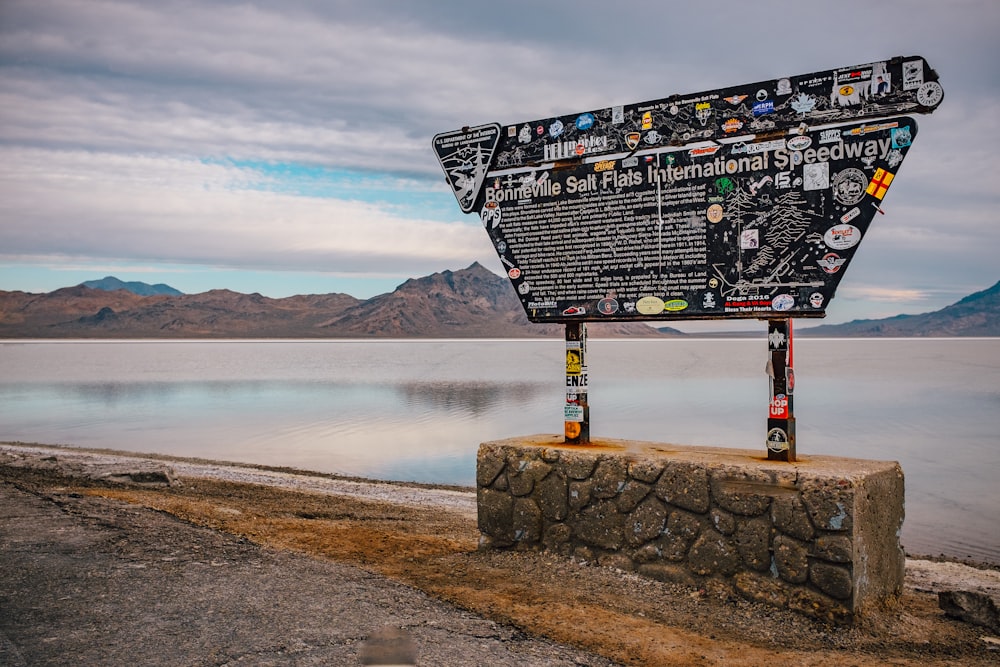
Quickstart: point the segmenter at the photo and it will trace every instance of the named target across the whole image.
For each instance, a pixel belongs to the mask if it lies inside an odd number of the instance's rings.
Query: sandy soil
[[[61,450],[57,453],[8,446],[0,449],[0,462],[32,484],[157,509],[197,525],[243,537],[260,544],[359,566],[425,591],[435,597],[538,636],[586,649],[625,665],[937,665],[1000,665],[1000,641],[983,629],[945,617],[938,606],[935,588],[963,580],[993,582],[1000,573],[951,564],[938,572],[933,563],[915,560],[908,565],[907,587],[898,606],[849,628],[831,626],[735,597],[707,582],[701,590],[679,587],[604,568],[588,566],[548,553],[479,551],[474,509],[474,494],[467,490],[385,484],[243,467],[171,460],[179,484],[155,489],[120,483],[120,478],[79,473],[96,458],[71,460],[77,454]]]

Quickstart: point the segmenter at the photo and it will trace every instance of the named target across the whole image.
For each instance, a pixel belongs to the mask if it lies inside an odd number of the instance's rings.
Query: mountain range
[[[824,325],[808,328],[796,328],[796,336],[848,337],[991,337],[1000,336],[1000,281],[993,286],[965,297],[955,303],[936,311],[914,315],[902,315],[876,320],[857,320],[837,325]]]
[[[42,294],[0,290],[0,338],[313,338],[410,337],[443,338],[563,337],[565,328],[559,324],[530,324],[508,280],[475,263],[465,269],[442,272],[404,282],[392,292],[364,300],[345,294],[299,295],[277,299],[220,289],[197,294],[184,294],[170,286],[121,281],[111,276]],[[798,336],[876,337],[1000,336],[1000,282],[935,312],[796,329]],[[651,337],[686,335],[669,327],[654,328],[641,322],[587,324],[591,337]]]
[[[42,294],[0,291],[0,338],[288,338],[423,337],[430,338],[509,337],[563,337],[564,326],[530,324],[508,280],[489,271],[477,262],[463,270],[442,272],[404,282],[392,292],[364,300],[345,294],[301,295],[277,299],[225,290],[214,290],[197,294],[137,294],[132,285],[110,277],[94,282],[114,289],[88,287],[87,283]],[[675,330],[661,331],[642,323],[593,323],[587,330],[596,337],[684,335]]]

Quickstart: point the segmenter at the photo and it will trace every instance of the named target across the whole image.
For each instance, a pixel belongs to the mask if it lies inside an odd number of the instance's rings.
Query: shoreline
[[[0,481],[24,488],[63,507],[86,503],[169,517],[271,549],[361,568],[419,590],[441,601],[516,630],[599,655],[618,664],[800,664],[821,667],[844,664],[953,665],[995,664],[1000,640],[987,629],[947,617],[938,606],[939,591],[985,589],[1000,592],[1000,568],[985,563],[982,569],[958,562],[907,558],[904,590],[897,607],[865,617],[852,627],[825,625],[791,612],[767,607],[720,593],[709,579],[698,589],[669,584],[539,551],[478,551],[474,490],[344,478],[254,466],[21,443],[0,443]],[[152,473],[170,470],[172,485]]]
[[[313,471],[289,467],[237,462],[110,449],[11,441],[0,441],[0,455],[6,451],[26,453],[61,453],[66,459],[108,465],[126,461],[160,462],[170,464],[180,477],[211,478],[229,481],[281,486],[334,494],[424,506],[438,506],[476,517],[476,488],[472,486],[378,479]],[[1000,571],[1000,562],[939,554],[921,554],[905,551],[907,561],[925,561],[931,563],[957,563],[974,569]]]

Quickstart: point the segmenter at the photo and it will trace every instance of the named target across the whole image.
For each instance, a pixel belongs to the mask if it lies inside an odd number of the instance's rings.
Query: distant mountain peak
[[[125,290],[141,296],[152,296],[157,295],[180,296],[184,293],[163,283],[152,285],[138,281],[133,281],[125,282],[113,276],[107,276],[99,280],[92,280],[81,283],[80,286],[107,291]]]

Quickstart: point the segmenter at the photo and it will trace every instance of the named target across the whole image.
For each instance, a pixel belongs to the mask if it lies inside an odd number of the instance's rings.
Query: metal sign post
[[[768,459],[792,462],[796,460],[795,438],[795,420],[793,410],[794,372],[792,368],[792,325],[790,319],[770,319],[768,323],[768,339],[769,357],[767,369],[770,380],[770,399],[766,442]]]
[[[572,322],[565,325],[566,356],[566,402],[564,410],[564,420],[565,440],[566,444],[588,444],[590,440],[589,407],[588,402],[588,370],[586,364],[586,345],[587,339],[586,324],[582,322]]]
[[[937,74],[921,56],[901,56],[883,61],[509,124],[491,123],[435,135],[432,146],[462,211],[478,214],[530,322],[566,324],[566,442],[589,442],[585,321],[642,321],[662,324],[695,319],[767,319],[772,378],[767,439],[769,458],[795,461],[794,419],[792,415],[791,318],[822,318],[875,216],[919,132],[913,114],[933,113],[944,97]]]

